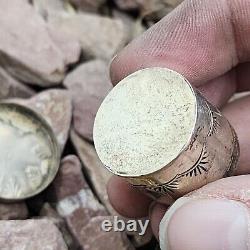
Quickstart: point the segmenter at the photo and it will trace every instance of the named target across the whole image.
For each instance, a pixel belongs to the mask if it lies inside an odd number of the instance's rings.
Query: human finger
[[[250,236],[249,232],[250,218],[249,201],[250,175],[245,176],[238,176],[222,179],[207,185],[193,192],[187,196],[179,199],[167,211],[161,221],[159,236],[162,250],[192,250],[196,249],[211,250],[245,250],[249,249]],[[152,220],[152,224],[156,223]]]

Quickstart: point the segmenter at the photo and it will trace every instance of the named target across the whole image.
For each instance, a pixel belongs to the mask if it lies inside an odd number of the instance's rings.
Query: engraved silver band
[[[148,190],[156,196],[168,194],[175,198],[179,197],[208,183],[224,177],[232,175],[236,167],[239,156],[239,145],[236,133],[226,118],[221,113],[218,109],[211,104],[196,90],[195,91],[197,103],[197,121],[191,138],[187,148],[172,162],[165,167],[155,173],[139,177],[129,178],[129,182],[136,187]]]

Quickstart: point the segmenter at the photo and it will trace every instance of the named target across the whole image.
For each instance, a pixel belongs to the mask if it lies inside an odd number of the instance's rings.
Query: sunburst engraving
[[[211,128],[209,132],[208,136],[211,136],[218,132],[218,130],[221,126],[219,122],[219,117],[222,115],[218,112],[220,111],[211,110],[212,122]]]
[[[158,193],[164,194],[169,193],[174,193],[174,190],[178,189],[179,181],[181,177],[182,176],[175,176],[173,179],[166,183],[158,185],[154,187],[146,187],[147,190],[152,191]]]
[[[205,172],[208,172],[207,163],[208,165],[208,153],[206,149],[206,145],[204,144],[201,151],[200,155],[194,165],[189,169],[180,174],[178,174],[172,179],[166,183],[160,184],[155,184],[155,186],[151,186],[151,187],[144,185],[132,185],[136,187],[144,188],[150,191],[163,194],[169,193],[170,194],[174,194],[175,190],[179,189],[179,183],[182,178],[187,177],[193,177],[199,175],[200,175]]]
[[[202,149],[202,151],[199,157],[195,163],[193,167],[181,174],[183,177],[183,175],[193,177],[191,176],[196,176],[200,174],[202,174],[202,172],[207,172],[208,170],[206,165],[208,164],[208,154],[205,145],[204,145]]]

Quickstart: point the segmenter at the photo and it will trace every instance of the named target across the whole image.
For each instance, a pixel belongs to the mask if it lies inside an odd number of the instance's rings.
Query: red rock
[[[10,220],[21,219],[25,219],[27,218],[29,213],[26,205],[25,202],[21,202],[17,203],[0,203],[0,220]]]
[[[152,13],[168,7],[173,9],[175,7],[183,1],[184,0],[115,0],[116,5],[121,9],[124,10],[138,10],[140,11],[142,16],[144,16],[150,13]]]
[[[181,3],[182,2],[184,1],[182,0],[162,0],[164,3],[169,5],[173,7],[175,7]]]
[[[58,46],[58,42],[54,43],[55,37],[52,39],[45,21],[26,0],[16,0],[8,1],[0,0],[0,65],[14,77],[28,83],[36,84],[42,86],[50,86],[60,83],[64,77],[64,75],[67,65],[71,60],[68,55],[69,53],[64,54],[65,50],[61,50],[62,46]]]
[[[148,226],[144,235],[140,235],[139,232],[127,232],[127,233],[130,237],[132,244],[137,248],[142,247],[150,243],[150,242],[153,238],[153,233],[151,228],[149,225],[149,228]]]
[[[82,249],[96,249],[96,242],[89,239],[89,241],[85,240],[85,234],[91,230],[101,230],[97,229],[97,223],[92,222],[93,218],[105,216],[108,216],[108,213],[103,205],[98,201],[88,185],[81,171],[81,165],[78,158],[72,154],[63,159],[58,175],[52,184],[52,188],[47,190],[49,197],[54,197],[53,201],[56,206],[56,210],[60,217],[62,217],[66,220],[67,227],[70,233],[76,240]],[[106,246],[111,246],[116,247],[115,243],[119,247],[129,243],[128,239],[122,239],[120,233],[115,234],[111,237],[104,237],[101,231],[100,237],[104,238]],[[84,229],[89,226],[89,229]],[[125,248],[117,248],[120,249],[127,249]],[[95,237],[93,234],[91,237]]]
[[[108,77],[108,68],[107,63],[101,60],[93,60],[86,63],[83,63],[70,73],[67,76],[64,81],[64,85],[68,88],[72,96],[73,104],[73,124],[76,131],[82,136],[92,141],[93,126],[96,113],[103,100],[108,93],[112,89],[112,85]]]
[[[45,219],[36,220],[30,219],[32,220],[4,221],[0,221],[0,249],[9,249],[13,250],[28,249],[41,249],[62,250],[66,250],[67,247],[64,241],[60,232],[54,224],[50,221]]]
[[[110,203],[107,193],[107,183],[109,179],[112,175],[103,165],[99,159],[93,145],[79,136],[71,129],[70,137],[75,147],[80,158],[83,163],[83,168],[85,168],[92,185],[98,197],[104,205],[110,214],[115,215],[119,215],[119,217],[126,221],[126,218],[123,218],[115,211]],[[151,241],[152,237],[152,232],[149,228],[146,232],[146,234],[141,236],[138,232],[129,233],[131,240],[135,246],[140,247],[145,245]]]
[[[26,106],[32,109],[44,117],[46,121],[50,124],[57,138],[60,147],[62,151],[68,138],[68,135],[71,123],[72,115],[72,105],[70,95],[67,90],[57,89],[51,89],[53,90],[48,90],[40,93],[36,95],[29,99],[12,99],[12,101]]]
[[[129,244],[128,238],[122,239],[121,234],[117,233],[104,236],[103,232],[100,232],[100,224],[98,225],[93,218],[107,216],[109,215],[103,205],[101,205],[92,192],[84,178],[80,168],[80,163],[76,156],[70,155],[63,159],[61,167],[58,176],[52,185],[53,185],[56,192],[56,209],[59,215],[65,219],[67,227],[82,249],[96,249],[96,242],[91,240],[86,240],[89,237],[95,238],[95,235],[89,234],[91,230],[99,234],[105,244],[103,249],[107,249],[105,246],[120,247],[116,249],[128,249],[123,246]],[[52,190],[46,191],[51,194]],[[88,231],[88,237],[86,235]]]
[[[70,36],[59,30],[52,27],[47,23],[48,28],[48,32],[53,42],[55,43],[65,56],[66,64],[71,64],[77,62],[80,56],[81,50],[80,43],[78,40],[74,39]],[[53,15],[59,12],[60,13],[74,13],[73,7],[71,6],[67,0],[33,0],[32,3],[37,12],[45,19],[45,21],[48,19],[49,15]]]
[[[116,5],[121,9],[124,10],[130,10],[139,9],[140,6],[140,0],[139,1],[137,0],[115,0]],[[142,2],[143,0],[141,1]]]
[[[84,11],[93,12],[97,12],[101,6],[105,4],[106,0],[70,0],[71,3],[78,9]]]
[[[49,203],[44,203],[44,204],[39,214],[42,218],[46,218],[53,222],[55,224],[62,234],[63,238],[69,249],[74,250],[74,249],[78,249],[79,245],[73,237],[69,231],[66,224],[65,220],[61,217],[59,215],[51,206]]]
[[[125,26],[121,20],[111,18],[89,13],[82,13],[73,14],[59,13],[53,15],[49,15],[48,22],[50,26],[57,30],[62,32],[71,36],[71,38],[80,41],[83,52],[85,57],[106,59],[110,60],[114,55],[119,50],[127,43],[129,39],[129,35]]]
[[[1,85],[0,92],[0,99],[3,99],[13,97],[18,97],[25,98],[30,97],[36,93],[31,89],[18,81],[15,79],[10,75],[2,68],[0,66],[0,81]]]
[[[68,1],[66,0],[32,0],[32,3],[37,12],[46,19],[49,17],[47,16],[56,12],[62,12],[67,11],[70,9],[71,9]],[[73,10],[72,11],[73,13]]]
[[[129,35],[129,41],[133,40],[134,39],[145,31],[146,31],[146,27],[144,26],[142,22],[142,18],[138,17],[140,18],[135,19],[129,15],[128,14],[116,9],[114,9],[112,13],[112,16],[117,19],[121,20],[126,28]]]
[[[49,188],[48,192],[49,200],[52,201],[59,201],[65,198],[66,197],[71,196],[76,194],[81,190],[85,188],[89,188],[83,176],[82,171],[81,163],[77,157],[73,155],[69,155],[62,160],[61,165],[58,172],[56,177],[53,182]]]
[[[58,228],[58,226],[63,220],[64,219],[59,216],[59,215],[52,207],[48,202],[45,202],[39,213],[39,216],[46,217],[49,219],[53,219],[51,220],[55,222],[53,223],[57,225]]]
[[[78,238],[80,242],[80,243],[84,250],[93,250],[91,249],[100,250],[109,250],[113,249],[126,250],[132,250],[135,248],[130,243],[124,233],[111,231],[109,232],[102,231],[101,226],[101,222],[102,224],[103,220],[108,220],[112,221],[114,219],[110,216],[98,216],[93,218],[92,218],[87,225],[78,232]]]
[[[92,217],[99,214],[107,214],[105,209],[99,202],[95,197],[88,185],[83,175],[80,162],[78,158],[73,155],[69,155],[63,159],[57,175],[51,186],[47,191],[48,200],[56,203],[56,208],[59,215],[65,218],[70,218],[74,221],[78,214],[82,214],[82,219],[79,219],[81,216],[75,221],[84,224]]]
[[[81,52],[81,48],[80,43],[79,41],[75,39],[75,40],[69,35],[64,33],[59,30],[55,29],[48,24],[48,32],[52,40],[57,46],[63,54],[64,55],[65,61],[64,61],[67,65],[70,64],[76,63],[79,59]]]
[[[79,192],[74,195],[69,196],[57,202],[56,207],[57,211],[60,215],[61,216],[65,218],[70,218],[71,221],[75,221],[82,224],[83,225],[93,216],[100,214],[102,215],[107,213],[105,209],[99,202],[95,197],[92,192],[89,188],[80,190]],[[82,221],[79,221],[80,217],[82,217]],[[82,215],[78,217],[79,213],[80,214]],[[79,219],[75,220],[75,218]]]
[[[103,165],[99,159],[95,150],[94,146],[82,138],[80,137],[72,130],[70,134],[70,137],[75,147],[80,158],[84,165],[82,166],[86,169],[86,173],[88,173],[89,178],[96,193],[109,212],[110,213],[114,215],[118,215],[117,214],[110,204],[107,193],[107,189],[106,186],[109,179],[112,175]]]
[[[76,239],[78,239],[79,244],[82,245],[82,243],[80,239],[79,238],[79,233],[89,222],[93,217],[99,216],[103,216],[108,215],[106,211],[104,209],[100,208],[96,209],[86,207],[82,207],[78,209],[77,209],[69,215],[65,217],[68,227]]]

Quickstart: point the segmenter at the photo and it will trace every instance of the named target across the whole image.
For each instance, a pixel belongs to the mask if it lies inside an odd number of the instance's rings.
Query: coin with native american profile
[[[0,105],[0,199],[7,201],[12,201],[25,199],[33,196],[44,190],[51,182],[54,178],[59,167],[60,157],[60,153],[57,141],[51,128],[47,122],[38,114],[29,108],[18,104],[6,102],[2,102]]]

